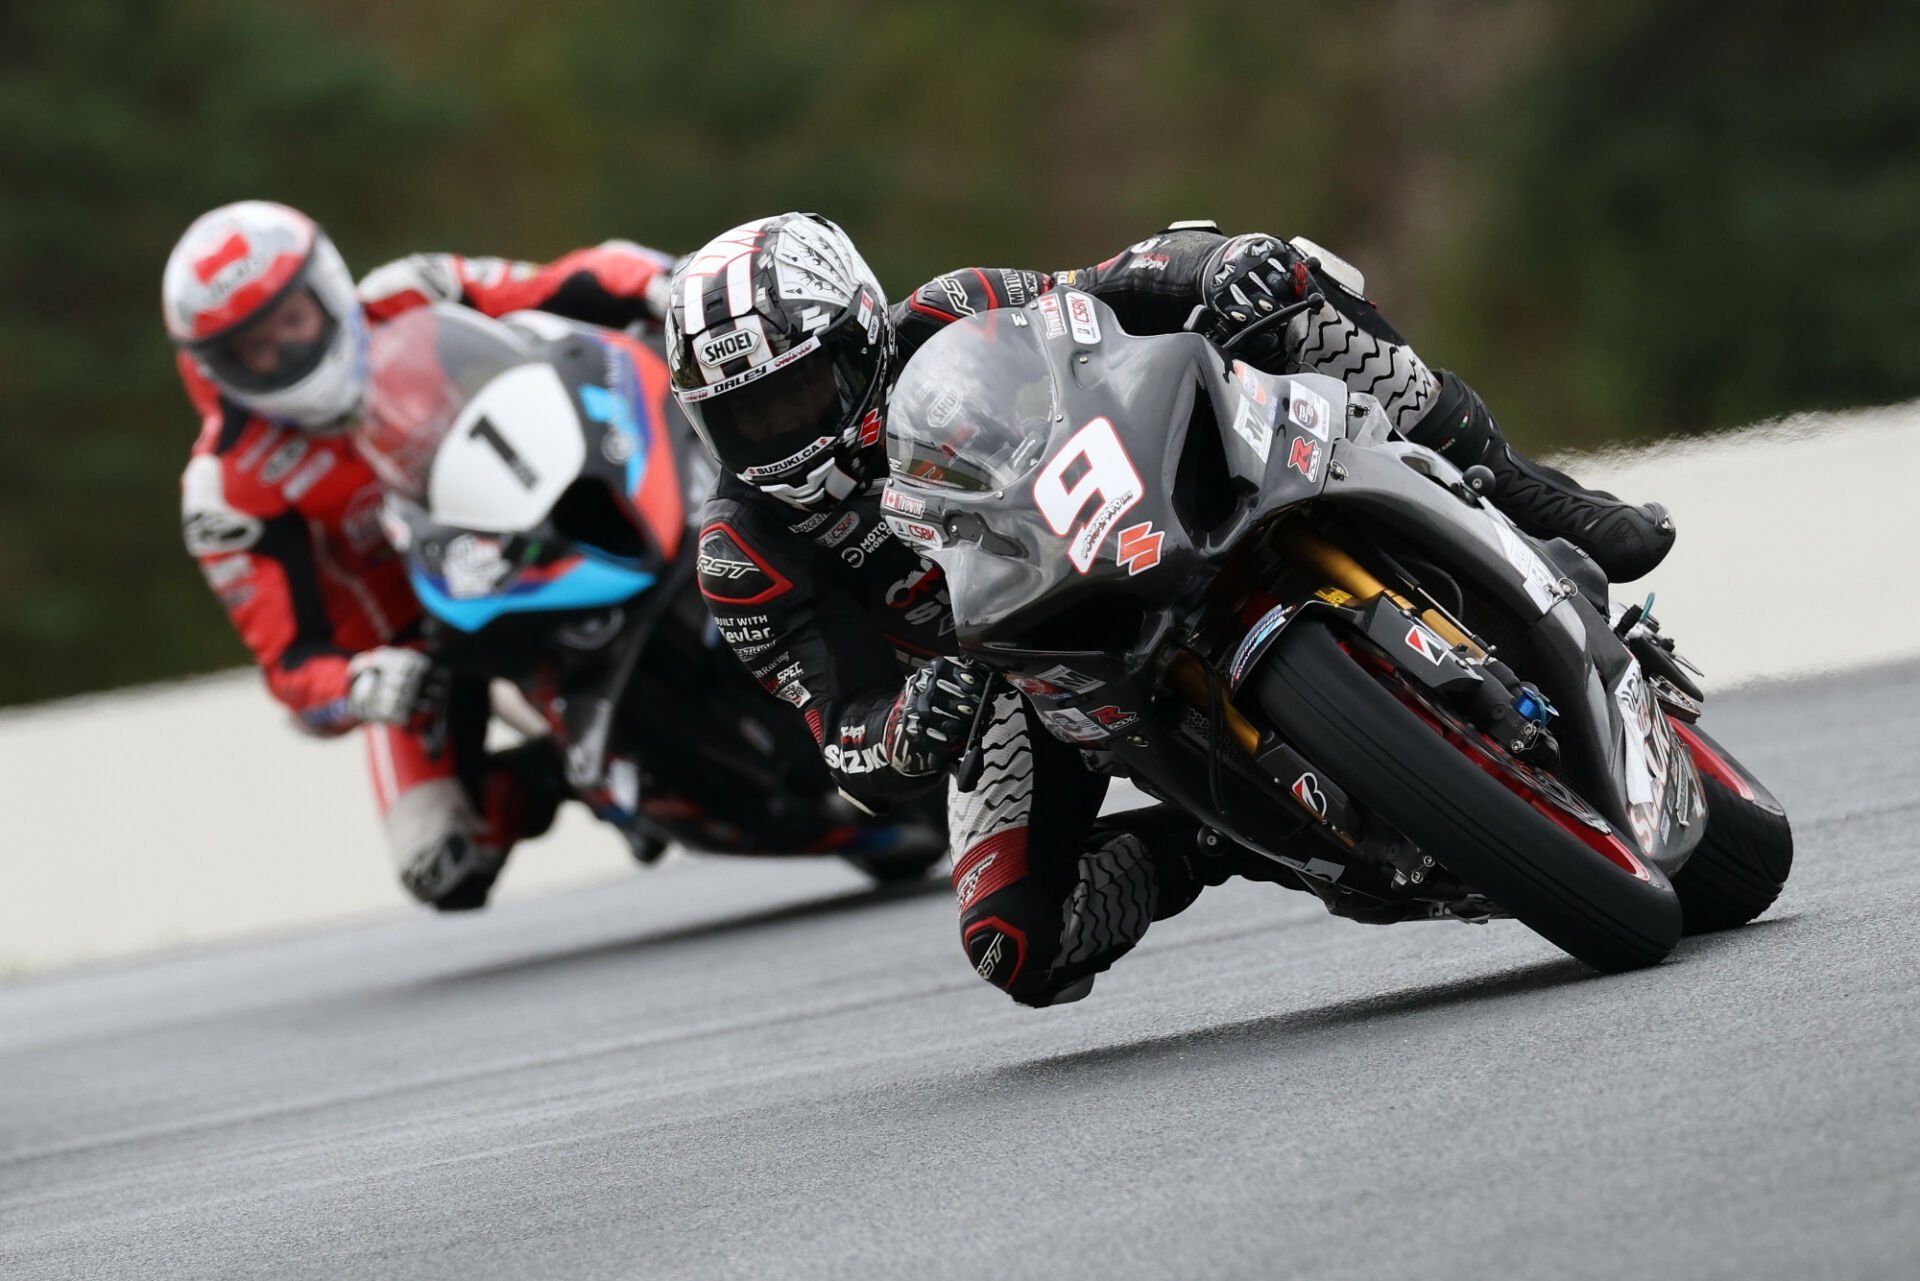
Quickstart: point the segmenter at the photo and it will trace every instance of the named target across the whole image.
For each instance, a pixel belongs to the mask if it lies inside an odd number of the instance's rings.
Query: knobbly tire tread
[[[1616,972],[1658,964],[1682,937],[1682,914],[1678,897],[1657,868],[1649,868],[1652,881],[1639,881],[1540,814],[1417,717],[1340,647],[1333,632],[1318,620],[1302,620],[1288,629],[1255,680],[1256,698],[1286,739],[1397,830],[1415,835],[1437,861],[1561,949],[1600,971]]]
[[[1707,801],[1707,829],[1690,857],[1673,879],[1682,906],[1685,934],[1694,935],[1745,925],[1772,906],[1784,888],[1792,867],[1792,835],[1789,821],[1783,811],[1747,800],[1704,772],[1700,774]]]

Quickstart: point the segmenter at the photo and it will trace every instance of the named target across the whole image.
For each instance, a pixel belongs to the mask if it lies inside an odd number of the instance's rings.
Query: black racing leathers
[[[698,549],[700,582],[721,634],[764,687],[804,715],[840,788],[860,804],[875,809],[935,785],[940,778],[903,776],[888,761],[886,728],[913,662],[955,651],[949,598],[940,568],[894,538],[883,521],[877,483],[825,511],[802,511],[724,475],[706,508]],[[1082,994],[1088,980],[1135,944],[1150,922],[1179,910],[1225,873],[1196,859],[1198,826],[1186,816],[1161,805],[1096,820],[1107,779],[1087,771],[1078,750],[1050,739],[1018,695],[1005,689],[991,701],[979,785],[950,804],[954,888],[960,903],[962,940],[977,973],[1027,1004],[1047,1004]],[[892,309],[903,366],[944,325],[988,309],[1022,305],[1055,288],[1081,289],[1105,301],[1130,333],[1172,332],[1184,326],[1202,297],[1203,278],[1227,241],[1216,230],[1176,229],[1154,235],[1095,267],[1052,274],[1010,269],[964,269],[934,278]],[[1351,387],[1377,396],[1399,425],[1415,424],[1435,402],[1437,379],[1368,303],[1325,273],[1308,265],[1296,279],[1324,293],[1328,304],[1296,319],[1287,348],[1292,363],[1343,378]]]
[[[954,653],[948,595],[939,568],[893,538],[881,518],[877,486],[823,512],[797,510],[726,475],[707,505],[699,549],[700,583],[724,638],[767,689],[802,710],[841,789],[869,807],[927,788],[929,780],[904,778],[886,767],[883,730],[907,669],[902,661]],[[1130,333],[1173,332],[1185,324],[1201,297],[1200,273],[1225,240],[1218,232],[1186,229],[1160,233],[1091,268],[1049,274],[1026,270],[969,268],[937,276],[893,308],[901,367],[944,325],[985,310],[1024,304],[1058,286],[1083,290],[1105,301]],[[1380,398],[1398,425],[1411,426],[1435,399],[1435,377],[1370,304],[1321,272],[1312,273],[1330,303],[1298,324],[1297,364],[1336,376]]]

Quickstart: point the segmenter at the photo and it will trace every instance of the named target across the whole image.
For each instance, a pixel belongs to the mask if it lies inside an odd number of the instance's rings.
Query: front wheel
[[[1563,950],[1601,971],[1621,971],[1657,964],[1682,936],[1682,909],[1673,887],[1658,868],[1637,857],[1600,817],[1557,781],[1513,759],[1477,730],[1429,702],[1389,666],[1348,651],[1325,624],[1305,618],[1287,630],[1257,680],[1257,699],[1283,736],[1372,812],[1455,875]]]
[[[1782,890],[1792,867],[1793,845],[1790,825],[1782,806],[1745,768],[1699,727],[1675,721],[1674,726],[1696,764],[1706,796],[1707,828],[1696,848],[1674,878],[1688,935],[1745,925],[1770,907]]]

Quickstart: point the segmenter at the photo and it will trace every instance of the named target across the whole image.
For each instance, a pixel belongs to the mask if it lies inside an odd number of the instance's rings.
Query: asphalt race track
[[[1911,1278],[1920,1275],[1920,665],[1765,688],[1721,700],[1707,722],[1787,801],[1799,835],[1795,882],[1759,925],[1686,943],[1665,966],[1625,977],[1597,978],[1512,923],[1368,928],[1329,918],[1301,896],[1236,882],[1161,926],[1081,1004],[1047,1013],[1016,1009],[970,974],[939,886],[883,897],[835,866],[680,861],[618,883],[456,920],[418,918],[0,987],[0,1278],[581,1278],[690,1277]]]

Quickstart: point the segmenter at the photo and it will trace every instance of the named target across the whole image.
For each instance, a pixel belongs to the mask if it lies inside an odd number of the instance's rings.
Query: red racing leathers
[[[272,423],[222,396],[189,355],[180,355],[179,372],[204,423],[181,482],[185,544],[265,675],[270,691],[315,735],[336,736],[357,724],[347,706],[349,660],[356,652],[409,639],[421,616],[400,560],[386,545],[379,523],[381,485],[346,433],[320,434]],[[622,241],[570,253],[547,266],[447,254],[415,255],[375,270],[359,287],[370,324],[433,301],[458,301],[491,316],[535,308],[611,327],[658,319],[670,258]],[[456,761],[434,757],[408,732],[370,726],[370,761],[383,817],[415,784],[453,779]],[[396,843],[430,841],[438,819],[406,824]]]

